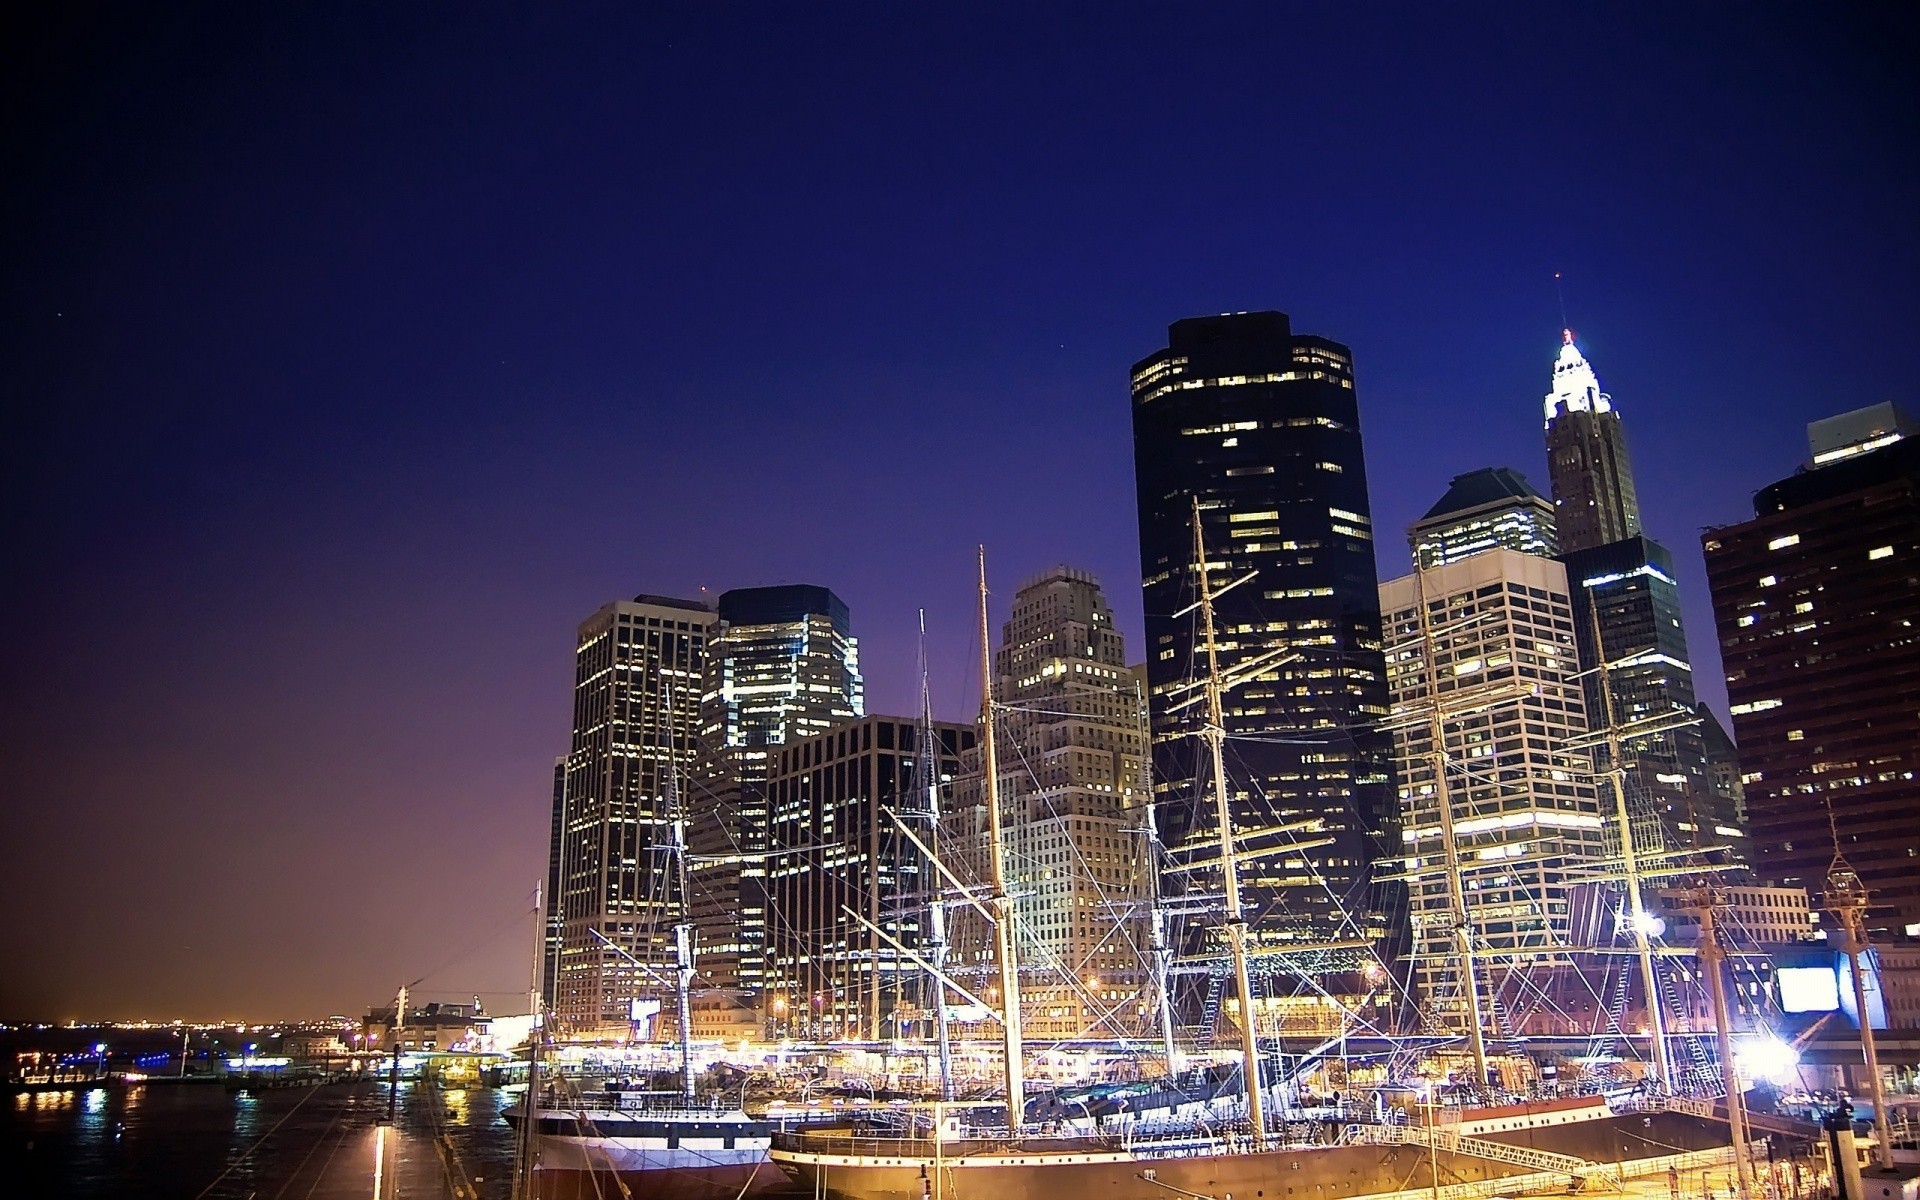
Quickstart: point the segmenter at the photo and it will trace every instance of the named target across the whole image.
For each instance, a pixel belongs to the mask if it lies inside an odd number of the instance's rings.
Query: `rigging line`
[[[304,1200],[312,1200],[321,1185],[326,1179],[331,1163],[348,1140],[351,1130],[342,1126],[335,1137],[332,1147],[321,1164],[305,1195]],[[342,1119],[347,1114],[344,1108],[341,1113]]]
[[[275,1195],[277,1200],[286,1195],[313,1156],[340,1124],[346,1115],[346,1108],[337,1110],[332,1120],[312,1144]],[[319,1183],[316,1177],[315,1187]]]
[[[490,944],[527,915],[529,910],[522,908],[503,920],[479,940],[469,945],[407,985],[412,987],[431,978],[436,974]],[[536,905],[531,912],[537,921],[542,915]]]

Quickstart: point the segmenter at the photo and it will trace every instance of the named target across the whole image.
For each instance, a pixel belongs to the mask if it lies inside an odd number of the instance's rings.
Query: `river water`
[[[438,1138],[450,1147],[456,1177],[482,1200],[505,1200],[510,1191],[514,1135],[499,1113],[516,1096],[490,1088],[447,1089],[401,1083],[394,1127],[381,1130],[389,1102],[385,1085],[363,1082],[233,1093],[218,1085],[169,1084],[0,1096],[0,1197],[23,1200],[282,1200],[343,1200],[385,1193],[424,1197],[448,1195]]]

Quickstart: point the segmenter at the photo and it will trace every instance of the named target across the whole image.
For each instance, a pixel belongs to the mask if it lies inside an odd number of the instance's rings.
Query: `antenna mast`
[[[946,936],[945,907],[931,862],[923,863],[922,888],[927,900],[928,935],[926,941],[934,973],[927,981],[931,994],[940,1069],[940,1086],[942,1100],[954,1099],[949,1019],[944,978],[948,945]],[[929,829],[927,845],[937,848],[940,819],[940,781],[930,694],[924,609],[919,610],[921,709],[921,740],[919,769],[924,790],[925,814]]]

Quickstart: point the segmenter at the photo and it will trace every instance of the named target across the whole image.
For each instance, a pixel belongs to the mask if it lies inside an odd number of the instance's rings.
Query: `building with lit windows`
[[[1462,906],[1482,957],[1477,985],[1485,1018],[1496,1033],[1513,1034],[1539,999],[1526,982],[1532,972],[1568,966],[1572,887],[1598,871],[1603,853],[1603,819],[1587,753],[1574,748],[1588,732],[1565,568],[1548,557],[1497,548],[1382,584],[1380,600],[1387,625],[1387,661],[1413,938],[1413,980],[1437,1029],[1464,1034],[1469,1010],[1448,867],[1447,841],[1458,864]]]
[[[1509,468],[1484,468],[1454,477],[1445,495],[1408,531],[1415,562],[1424,569],[1444,565],[1499,547],[1528,554],[1551,556],[1558,552],[1554,506],[1528,483],[1523,475]]]
[[[1765,883],[1822,893],[1835,851],[1834,839],[1871,894],[1870,929],[1879,937],[1920,923],[1920,689],[1920,438],[1895,438],[1874,449],[1837,456],[1758,491],[1753,520],[1708,531],[1702,538],[1753,832],[1755,871]]]
[[[560,937],[554,994],[554,1013],[567,1032],[625,1034],[637,1012],[636,1001],[661,999],[660,969],[673,963],[673,926],[685,918],[686,904],[668,867],[672,820],[685,799],[698,739],[701,688],[714,612],[700,602],[645,595],[605,606],[580,625],[576,642],[573,731],[565,768],[558,897]],[[627,955],[654,969],[650,972],[632,964]]]
[[[1621,416],[1568,330],[1564,330],[1545,403],[1547,448],[1561,561],[1566,565],[1585,684],[1587,713],[1596,732],[1612,728],[1621,731],[1629,806],[1638,847],[1648,853],[1685,852],[1714,863],[1743,862],[1747,849],[1737,801],[1715,786],[1706,738],[1697,720],[1695,690],[1671,554],[1644,534]],[[1597,668],[1602,662],[1611,664],[1609,705]],[[1596,764],[1603,772],[1613,766],[1604,748],[1595,750]]]
[[[811,584],[734,589],[720,595],[701,702],[701,750],[694,825],[689,838],[695,852],[694,901],[703,984],[757,993],[764,981],[767,929],[765,857],[769,848],[766,779],[782,745],[816,734],[864,713],[864,689],[848,606],[830,590]]]
[[[1170,326],[1168,344],[1131,368],[1131,391],[1155,790],[1163,829],[1171,842],[1215,831],[1214,807],[1203,788],[1197,731],[1204,705],[1176,706],[1182,687],[1203,673],[1191,514],[1197,500],[1216,591],[1250,573],[1254,578],[1222,595],[1215,604],[1221,666],[1226,672],[1282,651],[1229,695],[1225,715],[1233,821],[1243,832],[1312,822],[1280,840],[1331,840],[1310,849],[1250,856],[1240,875],[1260,971],[1291,980],[1290,968],[1265,953],[1289,943],[1361,938],[1392,956],[1404,940],[1404,892],[1384,877],[1402,853],[1389,736],[1378,727],[1388,713],[1373,538],[1351,352],[1331,339],[1294,333],[1286,313],[1252,312],[1181,320]],[[1358,971],[1361,955],[1313,963],[1315,971]]]
[[[777,1034],[812,1039],[931,1036],[926,1014],[932,1003],[923,972],[888,941],[919,951],[927,906],[940,889],[928,881],[928,865],[911,840],[901,835],[891,813],[909,820],[925,805],[929,772],[935,787],[948,788],[976,734],[971,726],[935,721],[932,743],[923,747],[922,722],[900,717],[868,716],[807,737],[790,739],[773,751],[766,787],[770,818],[770,847],[767,859],[768,935],[767,1011]]]
[[[1099,583],[1089,573],[1062,565],[1028,579],[1016,593],[993,660],[1005,860],[1009,891],[1014,894],[1023,966],[1023,1025],[1032,1037],[1055,1039],[1136,1035],[1154,1029],[1158,998],[1152,991],[1146,956],[1152,888],[1146,822],[1149,800],[1147,719],[1141,675],[1127,665],[1123,639]],[[989,880],[981,754],[968,754],[946,823],[945,840],[963,880]],[[994,964],[992,928],[976,911],[956,906],[951,920],[955,967],[989,987]]]
[[[544,929],[541,983],[542,1003],[550,1011],[555,1003],[562,934],[560,894],[562,882],[563,834],[566,818],[565,807],[566,755],[555,759],[553,770],[548,870],[547,880],[542,895]]]
[[[1545,398],[1547,450],[1559,545],[1566,552],[1586,550],[1636,536],[1641,532],[1640,514],[1622,423],[1609,395],[1601,392],[1595,372],[1579,350],[1570,329],[1563,331],[1563,343],[1553,369],[1552,389]]]

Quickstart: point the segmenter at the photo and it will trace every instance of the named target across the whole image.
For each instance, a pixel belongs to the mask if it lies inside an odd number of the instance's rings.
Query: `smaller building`
[[[1493,466],[1455,476],[1442,498],[1408,529],[1414,559],[1423,570],[1446,565],[1497,547],[1533,555],[1551,556],[1559,552],[1554,506],[1516,470]]]

